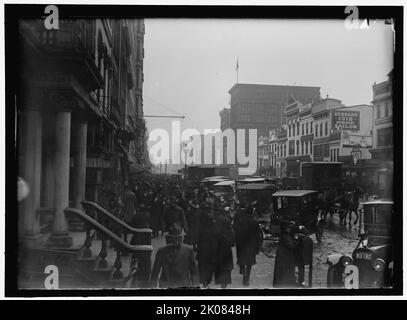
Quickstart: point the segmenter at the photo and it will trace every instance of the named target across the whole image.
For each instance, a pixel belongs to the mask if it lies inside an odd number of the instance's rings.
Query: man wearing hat
[[[178,223],[172,223],[168,229],[169,230],[165,235],[167,245],[159,249],[156,254],[151,275],[151,284],[153,288],[157,288],[157,281],[160,288],[178,288],[193,287],[196,282],[195,278],[197,273],[197,269],[195,261],[192,247],[182,243],[184,233]]]
[[[298,249],[301,244],[301,238],[305,232],[306,232],[302,226],[298,226],[294,221],[283,221],[280,226],[281,228],[280,240],[277,248],[274,272],[273,287],[290,288],[297,287],[297,281],[295,273],[295,268],[298,264]]]

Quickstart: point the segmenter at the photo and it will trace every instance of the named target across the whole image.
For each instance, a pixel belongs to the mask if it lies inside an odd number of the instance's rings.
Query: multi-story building
[[[270,130],[275,129],[280,127],[282,123],[282,109],[292,95],[298,98],[299,101],[305,102],[320,99],[320,87],[295,86],[245,84],[237,83],[229,90],[231,110],[230,111],[230,127],[234,129],[257,129],[257,133],[258,137],[263,136],[268,136]]]
[[[307,102],[320,99],[320,87],[293,86],[271,85],[243,84],[236,83],[229,91],[231,109],[224,109],[220,112],[221,120],[221,129],[224,130],[228,127],[236,131],[238,129],[257,129],[257,138],[269,135],[270,130],[279,128],[283,123],[283,107],[287,102],[291,96],[297,96],[299,101]],[[245,139],[245,149],[249,150],[249,139]],[[229,126],[225,126],[228,122]],[[225,152],[225,146],[223,148]]]
[[[46,29],[42,20],[25,20],[20,22],[20,90],[18,98],[17,134],[19,163],[18,174],[28,183],[31,191],[19,208],[21,240],[28,245],[40,245],[44,239],[40,229],[42,213],[48,213],[52,220],[51,235],[46,242],[55,247],[70,247],[72,242],[64,209],[69,206],[80,208],[82,199],[93,200],[107,208],[111,196],[120,196],[124,186],[127,182],[129,162],[141,156],[134,151],[146,149],[136,139],[144,140],[144,121],[142,117],[142,52],[144,29],[144,22],[140,20],[79,19],[75,20],[60,20],[58,31]]]
[[[312,118],[310,117],[311,111],[311,103],[305,104],[305,105],[293,97],[292,97],[284,108],[284,118],[288,128],[287,132],[288,154],[286,159],[287,167],[287,173],[288,177],[298,177],[301,175],[300,170],[301,163],[311,161],[313,137],[312,133],[309,131],[312,126]]]
[[[260,175],[267,176],[271,176],[272,172],[271,168],[271,151],[270,136],[266,136],[264,137],[260,137],[258,140],[258,147],[257,151],[258,161],[258,167],[257,167],[259,176]]]
[[[225,108],[219,112],[220,120],[220,129],[223,131],[228,128],[231,128],[231,109]]]
[[[374,178],[369,185],[372,192],[376,192],[383,197],[392,197],[393,169],[393,91],[392,93],[393,85],[392,72],[390,72],[386,81],[373,85],[373,126],[373,147],[370,151],[373,158],[366,165],[370,166],[371,172],[370,176]]]
[[[280,178],[288,176],[287,175],[287,165],[286,158],[288,154],[288,150],[287,133],[288,132],[287,125],[282,125],[281,129],[276,132],[277,138],[275,141],[276,147],[276,176]]]

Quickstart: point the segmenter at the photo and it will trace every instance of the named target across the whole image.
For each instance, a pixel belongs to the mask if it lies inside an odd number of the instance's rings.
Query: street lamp
[[[185,162],[184,173],[184,179],[186,179],[187,173],[187,156],[189,148],[188,149],[188,144],[186,143],[184,143],[183,147],[183,151],[185,155],[185,159],[184,164]]]

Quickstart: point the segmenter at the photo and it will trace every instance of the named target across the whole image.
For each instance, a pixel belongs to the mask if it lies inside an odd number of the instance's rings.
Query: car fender
[[[338,263],[340,259],[343,255],[341,254],[332,254],[328,256],[327,260],[327,264],[329,264],[333,266],[338,264]]]

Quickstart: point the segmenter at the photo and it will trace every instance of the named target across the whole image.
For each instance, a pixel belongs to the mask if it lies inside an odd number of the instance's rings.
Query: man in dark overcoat
[[[205,289],[212,280],[212,275],[216,267],[216,259],[217,243],[214,232],[214,217],[209,203],[203,202],[200,206],[200,216],[198,234],[197,253],[196,258],[198,262],[199,275],[200,281]]]
[[[243,276],[243,285],[248,286],[249,284],[251,268],[256,262],[256,255],[260,252],[261,238],[259,223],[254,218],[252,208],[248,207],[244,210],[239,212],[235,217],[233,226],[236,238],[236,248],[237,262],[240,268],[240,272]]]
[[[216,258],[215,279],[215,284],[221,285],[221,288],[226,288],[228,284],[231,284],[231,273],[233,269],[233,257],[232,248],[235,243],[235,237],[233,229],[231,224],[231,220],[226,216],[222,208],[216,208],[214,211],[214,235],[217,243],[216,248],[215,254]]]

